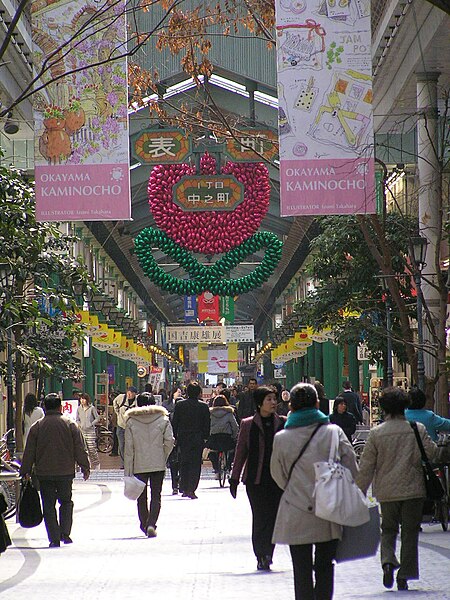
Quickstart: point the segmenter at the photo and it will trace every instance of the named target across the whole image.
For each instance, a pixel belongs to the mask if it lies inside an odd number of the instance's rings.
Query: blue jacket
[[[437,415],[433,411],[424,409],[408,409],[404,411],[406,419],[411,422],[413,421],[422,423],[425,426],[428,433],[434,442],[438,440],[438,432],[450,432],[450,420]]]

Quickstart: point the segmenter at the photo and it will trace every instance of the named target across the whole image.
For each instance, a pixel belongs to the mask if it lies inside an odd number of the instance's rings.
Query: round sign
[[[147,374],[147,367],[143,366],[144,365],[139,365],[137,368],[137,376],[141,378],[146,376]]]

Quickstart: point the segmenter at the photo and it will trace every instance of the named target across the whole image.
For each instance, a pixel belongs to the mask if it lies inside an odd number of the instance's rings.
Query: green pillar
[[[327,397],[331,399],[337,396],[340,390],[340,386],[342,367],[342,356],[340,362],[339,357],[339,351],[337,346],[330,341],[328,341],[323,344],[323,384],[326,391]]]
[[[286,378],[286,385],[287,389],[289,389],[294,385],[293,380],[294,382],[294,360],[291,360],[285,364]]]
[[[72,380],[68,379],[64,379],[62,383],[62,387],[63,399],[70,399],[72,398],[73,384]]]
[[[94,396],[94,380],[93,371],[94,373],[93,364],[94,363],[93,352],[94,350],[91,343],[91,339],[89,337],[89,356],[84,358],[83,359],[85,378],[83,385],[84,390],[89,394],[92,399]]]
[[[314,374],[315,378],[321,382],[323,382],[323,343],[314,342],[313,346],[314,350],[315,358],[315,372]]]
[[[307,348],[307,370],[306,375],[309,377],[307,378],[316,377],[315,372],[316,372],[315,357],[314,346],[315,342],[313,342],[313,344]]]
[[[355,391],[359,391],[360,387],[359,376],[359,362],[357,358],[357,349],[356,345],[352,344],[348,346],[348,358],[349,374],[349,378]]]

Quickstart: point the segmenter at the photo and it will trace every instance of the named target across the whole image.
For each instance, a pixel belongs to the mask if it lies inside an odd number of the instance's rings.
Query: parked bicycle
[[[113,432],[109,430],[105,425],[101,425],[96,427],[97,433],[97,438],[96,442],[98,451],[104,453],[111,453],[113,446]]]
[[[20,463],[10,455],[10,452],[7,443],[8,437],[14,430],[10,428],[0,439],[0,492],[4,495],[7,505],[7,509],[3,516],[7,519],[15,515],[16,511],[17,493],[18,495],[20,477],[19,473],[20,467]]]

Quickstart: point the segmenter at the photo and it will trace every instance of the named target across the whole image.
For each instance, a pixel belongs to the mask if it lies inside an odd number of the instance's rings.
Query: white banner
[[[302,0],[298,1],[276,0],[277,61],[279,112],[281,216],[371,213],[375,213],[374,148],[372,109],[372,78],[370,0],[339,1],[335,0]]]
[[[204,342],[225,343],[225,328],[221,326],[166,326],[166,337],[168,343],[189,344],[196,344]]]
[[[226,331],[226,343],[237,342],[254,342],[254,325],[230,325],[225,327]]]

